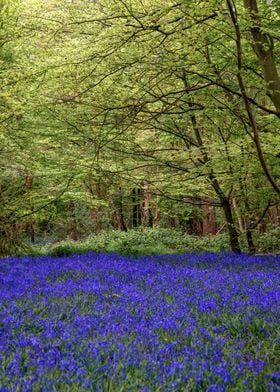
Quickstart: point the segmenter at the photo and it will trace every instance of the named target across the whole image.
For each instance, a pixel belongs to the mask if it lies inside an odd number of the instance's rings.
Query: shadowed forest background
[[[38,252],[42,245],[45,252],[62,253],[91,249],[127,252],[163,252],[197,250],[225,250],[275,253],[280,251],[280,27],[280,5],[278,1],[252,0],[192,0],[172,1],[166,0],[38,1],[0,0],[0,255]]]

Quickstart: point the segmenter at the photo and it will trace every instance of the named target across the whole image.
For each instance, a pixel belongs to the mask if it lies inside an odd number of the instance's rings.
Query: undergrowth
[[[124,232],[113,230],[109,231],[105,231],[97,235],[92,235],[81,241],[77,241],[67,240],[41,246],[27,246],[18,248],[16,255],[39,255],[62,256],[74,254],[83,254],[89,251],[115,253],[122,255],[131,255],[136,257],[144,255],[181,253],[188,252],[221,252],[230,250],[229,240],[227,234],[223,233],[215,236],[211,235],[202,237],[190,235],[173,229],[146,229],[140,228]],[[274,231],[261,235],[255,235],[256,253],[280,253],[280,229],[274,229]],[[245,238],[240,237],[241,248],[243,252],[249,252],[246,244]]]

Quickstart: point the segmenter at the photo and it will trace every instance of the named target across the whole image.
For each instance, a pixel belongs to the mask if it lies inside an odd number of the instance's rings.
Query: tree
[[[22,3],[17,19],[16,50],[18,60],[4,77],[8,78],[9,92],[5,99],[8,117],[9,131],[3,139],[12,165],[3,157],[4,177],[1,185],[5,200],[2,220],[8,223],[11,216],[21,232],[33,239],[45,230],[56,232],[60,239],[69,236],[76,239],[92,230],[98,231],[111,225],[124,229],[141,224],[145,226],[159,224],[188,226],[188,221],[197,226],[203,209],[214,208],[223,210],[233,251],[240,251],[238,229],[247,233],[248,242],[253,250],[251,231],[278,199],[266,179],[277,189],[279,175],[279,115],[277,107],[277,82],[267,70],[266,56],[277,72],[279,47],[277,27],[272,21],[278,11],[264,2],[202,1],[191,0],[187,2],[134,0],[91,2],[76,1],[64,3],[54,0],[47,2],[32,0]],[[16,175],[17,181],[11,186],[10,177]],[[256,39],[256,32],[262,38],[262,47]],[[26,180],[31,178],[33,183],[26,188]],[[256,25],[251,22],[257,11]],[[266,42],[275,44],[266,49]]]
[[[227,1],[228,11],[222,5],[218,8],[216,2],[204,3],[197,7],[196,1],[187,8],[184,4],[174,4],[166,1],[163,8],[161,2],[150,4],[135,1],[129,4],[124,1],[118,1],[114,7],[106,6],[98,10],[103,14],[98,18],[85,20],[77,22],[78,27],[82,24],[89,25],[107,22],[105,32],[102,32],[103,41],[102,50],[99,55],[103,60],[102,69],[107,63],[107,71],[104,78],[115,84],[117,78],[127,87],[119,86],[123,93],[123,102],[119,91],[117,100],[123,104],[114,105],[111,100],[105,111],[106,119],[111,115],[118,119],[118,128],[121,119],[122,127],[137,126],[160,129],[163,133],[172,134],[186,143],[195,142],[193,146],[199,150],[199,164],[195,163],[195,168],[208,167],[207,176],[224,209],[234,251],[239,248],[235,239],[237,235],[231,210],[231,197],[225,196],[211,165],[212,157],[210,158],[199,129],[209,128],[209,113],[214,101],[218,101],[221,106],[216,118],[224,113],[236,117],[240,123],[238,127],[248,132],[248,123],[252,126],[254,133],[253,140],[257,146],[258,156],[267,176],[272,184],[267,163],[261,150],[258,135],[253,125],[251,105],[264,113],[278,114],[251,97],[257,92],[263,96],[265,91],[259,92],[260,81],[254,89],[252,81],[248,79],[250,87],[250,97],[242,76],[237,77],[238,86],[234,80],[241,70],[235,65],[239,55],[231,50],[237,38],[232,39],[227,43],[223,38],[232,34],[230,23],[233,15]],[[177,128],[166,127],[160,119],[170,116],[170,108],[176,108],[177,121],[182,114],[189,119],[194,129],[195,139],[190,138],[187,132],[172,119]],[[252,58],[248,49],[248,60],[245,69],[254,71],[247,74],[254,77],[254,83],[259,72],[251,66]],[[170,171],[176,169],[186,171],[190,170],[166,160],[164,162]],[[183,89],[178,87],[181,73],[189,75]],[[208,97],[207,105],[202,106],[197,103],[202,96],[201,91]],[[240,97],[247,100],[247,114],[238,102]],[[229,51],[233,53],[228,63],[228,56],[222,57]],[[127,111],[133,108],[133,119]],[[204,115],[191,115],[194,110]],[[159,163],[163,163],[162,156],[157,158]],[[222,36],[217,38],[217,31],[222,32]],[[197,127],[203,118],[204,125]],[[149,50],[145,37],[149,38]],[[212,97],[215,90],[218,99]],[[208,32],[211,26],[214,34]],[[185,98],[192,95],[187,103]],[[227,162],[233,167],[234,162]],[[231,188],[227,188],[231,196]],[[213,126],[210,131],[213,135]]]

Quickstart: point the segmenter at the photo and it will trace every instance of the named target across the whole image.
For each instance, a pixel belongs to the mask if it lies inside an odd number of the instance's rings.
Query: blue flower
[[[9,258],[1,261],[0,279],[1,283],[0,328],[0,382],[3,390],[32,390],[42,384],[42,391],[52,390],[61,385],[83,390],[103,391],[105,383],[110,383],[116,388],[140,392],[150,391],[158,389],[169,391],[183,390],[191,385],[196,390],[223,391],[246,381],[247,390],[254,389],[256,376],[263,390],[276,390],[279,386],[279,373],[275,361],[279,341],[280,257],[250,257],[250,262],[246,255],[220,254],[210,253],[143,257],[136,260],[112,254],[97,254],[91,253],[62,258],[47,257],[31,258]],[[267,343],[272,349],[266,351]]]

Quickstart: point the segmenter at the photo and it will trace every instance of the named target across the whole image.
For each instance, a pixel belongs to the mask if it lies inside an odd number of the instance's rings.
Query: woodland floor
[[[279,329],[280,313],[280,256],[255,256],[216,253],[144,256],[137,259],[111,254],[91,253],[67,257],[28,257],[3,259],[0,264],[1,299],[0,348],[1,367],[0,376],[1,391],[143,391],[280,391],[280,333]]]

